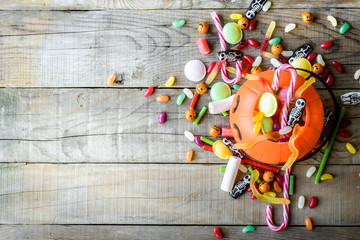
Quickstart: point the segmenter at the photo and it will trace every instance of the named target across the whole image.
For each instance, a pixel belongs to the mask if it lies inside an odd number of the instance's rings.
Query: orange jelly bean
[[[160,96],[156,97],[156,101],[159,102],[163,103],[169,101],[169,97],[165,95]]]
[[[312,222],[310,218],[306,218],[305,221],[306,228],[309,230],[312,230],[313,229]]]
[[[190,150],[187,151],[186,156],[186,162],[191,162],[194,154],[194,151],[190,149]]]
[[[273,187],[275,191],[279,193],[282,192],[282,189],[277,181],[274,181],[273,183]]]

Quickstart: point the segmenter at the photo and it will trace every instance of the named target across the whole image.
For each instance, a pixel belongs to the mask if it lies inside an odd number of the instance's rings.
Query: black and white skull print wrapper
[[[253,0],[250,4],[248,9],[245,14],[245,17],[250,20],[255,18],[255,15],[262,10],[262,8],[266,2],[268,0]]]
[[[225,50],[227,51],[222,51],[218,52],[218,57],[219,61],[235,62],[236,61],[241,60],[241,59],[243,56],[242,52],[241,52],[237,50]]]
[[[288,60],[287,62],[290,64],[296,59],[299,58],[306,58],[313,50],[313,49],[307,42],[296,49],[293,54]]]
[[[330,120],[330,116],[334,113],[330,110],[328,109],[325,109],[324,118],[324,127],[326,127]]]
[[[243,194],[247,189],[250,183],[250,175],[245,175],[240,181],[236,183],[232,191],[230,192],[229,193],[230,196],[236,199],[237,198]]]
[[[245,152],[243,150],[239,149],[234,149],[233,146],[234,145],[232,141],[231,140],[227,138],[223,138],[223,142],[231,151],[232,152],[238,157],[241,159],[244,159],[245,157]]]
[[[306,104],[306,100],[304,98],[300,98],[295,101],[295,105],[294,106],[291,110],[288,117],[287,125],[293,127],[295,126],[295,123],[299,121],[302,115],[302,113],[304,109]]]
[[[342,104],[349,105],[355,105],[359,103],[360,103],[360,92],[351,92],[341,95],[340,99]]]

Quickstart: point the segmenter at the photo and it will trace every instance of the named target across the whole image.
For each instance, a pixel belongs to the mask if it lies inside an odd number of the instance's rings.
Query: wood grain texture
[[[171,239],[175,240],[180,239],[195,239],[200,240],[215,239],[212,230],[215,226],[157,226],[141,225],[137,226],[109,225],[23,225],[2,225],[0,228],[1,234],[0,239],[8,240],[29,239],[47,240],[54,239],[81,239],[85,240],[102,239],[114,240],[123,239]],[[244,239],[245,235],[247,239],[261,239],[268,238],[288,240],[290,235],[292,239],[309,239],[313,238],[320,239],[357,239],[360,227],[319,227],[315,225],[313,231],[306,230],[305,226],[300,226],[294,227],[290,226],[283,232],[278,233],[271,231],[268,227],[262,226],[256,226],[255,232],[242,233],[243,226],[219,226],[223,235],[223,239]]]
[[[74,11],[70,12],[48,11],[26,11],[19,14],[15,11],[0,11],[1,30],[0,35],[0,84],[13,87],[104,87],[109,76],[114,73],[118,74],[119,82],[118,87],[164,86],[166,80],[173,74],[176,78],[175,87],[192,86],[191,82],[185,79],[183,69],[187,61],[200,58],[207,65],[215,60],[220,47],[216,31],[212,23],[209,33],[205,35],[211,47],[212,53],[201,57],[195,41],[203,36],[196,31],[197,23],[204,20],[211,23],[210,10],[176,11],[158,11]],[[300,19],[303,9],[275,10],[259,14],[255,32],[245,31],[246,38],[253,38],[261,43],[270,20],[275,20],[278,26],[273,35],[283,39],[282,44],[285,49],[291,50],[306,42],[310,43],[316,52],[322,54],[329,65],[335,59],[344,65],[345,72],[337,73],[331,65],[330,68],[335,76],[333,88],[358,88],[358,82],[352,78],[354,73],[359,67],[360,60],[358,56],[360,13],[360,9],[315,9],[311,12],[317,16],[316,22],[305,26]],[[329,14],[338,17],[339,25],[348,20],[352,26],[345,35],[339,35],[338,28],[334,28],[326,18]],[[282,30],[289,22],[296,22],[299,26],[293,31],[287,34]],[[335,45],[325,51],[319,47],[321,43],[331,38]],[[181,28],[172,28],[172,20],[184,19],[188,22]],[[228,15],[234,11],[222,10],[218,11],[224,22],[230,21]],[[255,57],[259,55],[259,50],[249,47],[243,51]],[[261,66],[266,70],[270,65],[267,58]]]
[[[175,102],[178,95],[182,93],[182,89],[156,89],[153,95],[147,98],[142,97],[143,90],[139,89],[0,89],[0,96],[1,107],[0,116],[0,125],[2,129],[0,133],[0,148],[7,150],[0,152],[1,162],[131,162],[146,163],[153,162],[184,162],[186,151],[191,148],[195,150],[194,163],[226,163],[226,160],[219,159],[212,153],[204,151],[193,142],[188,141],[183,134],[187,129],[194,134],[209,137],[208,130],[212,125],[229,126],[229,118],[221,115],[211,115],[207,112],[198,126],[184,119],[184,114],[190,103],[190,99],[186,99],[182,106],[177,106]],[[360,111],[359,104],[348,108],[345,118],[352,120],[353,124],[346,130],[353,134],[350,139],[345,139],[338,136],[329,159],[329,164],[355,164],[359,162],[359,154],[352,155],[345,148],[345,143],[349,141],[359,150],[360,138],[357,130],[360,119]],[[210,94],[205,94],[200,97],[195,111],[199,111],[203,106],[207,106],[210,101]],[[164,110],[167,114],[167,120],[163,126],[157,123],[158,114]],[[166,103],[159,103],[154,100],[159,95],[170,95],[170,101]],[[317,163],[321,160],[322,154],[317,154],[314,159],[305,162],[306,164]],[[318,90],[325,102],[329,102],[329,97],[324,90]],[[340,90],[334,93],[338,96],[347,91]],[[160,150],[167,149],[166,153]]]
[[[1,186],[0,191],[0,224],[160,224],[241,225],[266,225],[265,218],[265,212],[266,202],[251,200],[249,192],[235,201],[227,193],[220,190],[220,185],[223,174],[219,172],[219,165],[203,165],[191,164],[108,164],[104,165],[88,164],[0,164],[0,171]],[[334,175],[335,179],[315,185],[312,179],[304,177],[309,166],[296,166],[293,171],[295,178],[295,193],[292,197],[290,224],[303,226],[305,217],[311,217],[315,225],[324,226],[360,226],[360,212],[353,209],[360,209],[360,190],[359,165],[348,166],[342,165],[332,166],[328,165],[325,171]],[[319,199],[316,208],[312,209],[307,208],[297,209],[297,200],[300,195],[305,195],[307,205],[311,196],[315,196]],[[280,222],[282,208],[279,204],[275,209],[275,222]]]
[[[187,10],[196,9],[212,9],[216,8],[239,9],[247,9],[252,0],[244,0],[240,1],[230,0],[208,0],[210,1],[202,0],[195,1],[175,0],[171,1],[161,0],[154,0],[150,1],[142,0],[64,0],[5,0],[0,2],[0,9],[3,10],[94,10],[117,9],[121,10],[124,9],[189,9]],[[317,0],[313,0],[301,2],[294,0],[287,1],[272,1],[273,3],[272,8],[277,9],[300,8],[300,9],[313,8],[360,8],[359,2],[355,0],[330,0],[326,1],[326,4]]]

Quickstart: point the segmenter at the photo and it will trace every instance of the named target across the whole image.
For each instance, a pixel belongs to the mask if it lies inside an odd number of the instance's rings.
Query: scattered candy
[[[253,20],[250,20],[249,26],[248,30],[249,28],[249,31],[253,31],[256,23],[256,19],[251,19]]]
[[[283,48],[282,48],[281,44],[277,43],[275,45],[274,43],[271,47],[271,52],[276,55],[278,55],[282,52]]]
[[[261,121],[261,129],[263,133],[264,134],[269,133],[273,131],[273,122],[272,118],[266,117],[264,117]]]
[[[243,17],[238,20],[238,25],[241,29],[245,29],[248,28],[249,24],[249,20],[245,17]]]
[[[250,225],[246,226],[242,229],[243,234],[244,233],[247,233],[248,232],[256,230],[255,229],[255,227]]]
[[[331,85],[334,78],[332,74],[330,73],[329,73],[325,81],[326,81],[327,85],[330,86]]]
[[[185,24],[185,20],[176,20],[178,21],[174,21],[173,24],[174,27],[181,27]]]
[[[230,44],[235,44],[241,41],[243,35],[242,31],[238,25],[238,24],[231,22],[229,23],[227,23],[223,28],[223,36],[226,42],[227,42]]]
[[[243,40],[241,41],[235,45],[232,49],[237,50],[241,50],[245,49],[248,45],[247,41]]]
[[[208,109],[204,106],[201,110],[199,114],[194,121],[193,124],[198,125],[198,124],[207,110]]]
[[[206,38],[202,38],[197,40],[197,45],[201,54],[204,55],[208,54],[209,52],[210,54],[210,49],[208,44]]]
[[[261,11],[262,7],[263,7],[267,0],[253,0],[250,4],[248,10],[246,12],[245,16],[250,20],[254,18],[257,13]]]
[[[306,58],[310,63],[317,55],[315,52],[313,52],[309,53],[309,54]]]
[[[346,119],[342,121],[340,125],[340,128],[343,129],[344,129],[351,125],[352,122],[350,121],[352,120]]]
[[[302,45],[295,50],[293,55],[289,58],[287,62],[291,64],[295,59],[300,58],[306,58],[312,51],[313,50],[311,46],[307,43],[306,43]]]
[[[109,86],[113,85],[116,81],[117,80],[117,76],[114,74],[112,74],[107,81],[107,85]]]
[[[260,132],[261,128],[261,122],[256,122],[253,128],[253,134],[256,135]]]
[[[288,24],[285,28],[285,32],[287,33],[291,31],[296,28],[296,24],[292,23]]]
[[[252,65],[253,67],[258,66],[260,65],[262,61],[262,57],[261,56],[257,56],[253,62]]]
[[[230,19],[234,20],[238,20],[242,18],[243,17],[242,14],[236,13],[234,13],[230,15]]]
[[[267,12],[271,6],[272,5],[271,1],[267,1],[264,5],[262,9],[264,12]]]
[[[246,175],[238,182],[235,185],[231,192],[229,193],[231,197],[235,198],[235,199],[242,195],[244,193],[245,193],[247,188],[248,188],[250,181],[250,175]]]
[[[269,45],[277,44],[281,42],[281,38],[277,37],[275,38],[273,38],[269,40]]]
[[[333,179],[333,176],[330,174],[323,174],[322,176],[321,174],[320,180],[322,181],[329,180]]]
[[[304,196],[300,196],[298,202],[298,208],[301,209],[304,207],[305,203],[305,197]]]
[[[198,82],[202,80],[205,77],[206,73],[206,68],[204,64],[201,61],[197,60],[192,60],[188,62],[187,62],[186,66],[185,64],[184,72],[187,79],[194,82]]]
[[[317,63],[315,63],[312,67],[312,72],[318,75],[320,75],[323,71],[323,66],[321,64]]]
[[[194,141],[195,139],[194,135],[189,131],[185,131],[184,134],[188,139],[190,141]]]
[[[198,31],[202,34],[208,33],[207,32],[209,28],[209,27],[208,23],[204,22],[200,22],[197,27]]]
[[[350,27],[349,23],[345,22],[347,23],[345,23],[340,27],[339,32],[340,34],[344,34]]]
[[[235,62],[236,61],[240,60],[243,56],[243,55],[240,51],[236,50],[233,50],[229,49],[231,50],[222,51],[218,52],[218,57],[219,61]]]
[[[215,235],[218,239],[221,239],[222,237],[222,235],[218,227],[214,227],[213,231]]]
[[[215,137],[215,138],[220,135],[221,131],[220,127],[216,126],[211,126],[209,129],[209,134],[211,137]]]
[[[211,72],[208,76],[205,82],[207,84],[211,84],[212,82],[216,76],[219,70],[221,65],[219,61],[218,61],[215,65]]]
[[[259,102],[259,110],[264,113],[265,118],[266,117],[270,117],[274,115],[277,110],[277,106],[278,107],[276,98],[273,94],[269,92],[266,92],[262,94],[262,95]]]
[[[162,103],[169,101],[169,97],[165,95],[160,96],[156,97],[156,101]]]
[[[322,49],[326,49],[332,46],[332,41],[330,40],[328,41],[327,41],[321,44],[320,46]]]
[[[213,152],[213,147],[211,145],[205,144],[203,146],[203,150],[204,150],[208,151]]]
[[[276,193],[272,192],[267,192],[263,194],[265,195],[263,196],[272,197],[270,198],[275,198],[276,197]]]
[[[214,67],[215,67],[216,63],[217,62],[212,62],[207,69],[207,74],[210,74]]]
[[[312,230],[313,229],[312,224],[312,222],[310,218],[308,216],[305,220],[305,224],[307,229],[310,230]]]
[[[190,121],[194,121],[196,117],[196,112],[194,110],[190,109],[188,109],[185,113],[184,115],[186,119],[186,120]]]
[[[282,190],[278,182],[276,181],[273,182],[273,187],[275,191],[279,193],[283,191]]]
[[[175,80],[174,76],[169,76],[171,77],[167,80],[165,85],[167,86],[165,87],[170,87],[174,84]]]
[[[270,189],[270,184],[267,182],[263,181],[259,184],[259,188],[260,192],[265,193],[269,191]]]
[[[323,79],[325,79],[328,75],[330,72],[329,68],[323,67],[323,72],[320,74],[318,75]]]
[[[195,142],[199,147],[203,147],[204,145],[204,143],[202,142],[200,137],[199,136],[195,136]]]
[[[305,58],[297,58],[291,62],[291,65],[295,68],[305,69],[306,70],[311,71],[312,67],[310,62]],[[310,73],[299,70],[296,70],[298,75],[302,76],[303,78],[307,78],[310,74]]]
[[[311,209],[315,207],[317,204],[317,199],[314,195],[313,197],[311,197],[309,204],[309,208],[311,208]]]
[[[343,67],[340,65],[341,64],[336,61],[332,61],[332,64],[335,69],[339,72],[342,72],[343,71]]]
[[[340,96],[340,99],[342,104],[351,105],[355,105],[359,103],[360,101],[360,92],[351,92],[344,94]]]
[[[289,190],[289,195],[293,195],[294,191],[294,175],[290,175]]]
[[[317,167],[313,166],[309,168],[306,173],[306,177],[309,178],[316,172],[316,168]]]
[[[247,60],[249,62],[247,63],[253,64],[254,60],[250,55],[245,54],[243,57],[243,59]]]
[[[314,16],[309,12],[304,12],[302,15],[302,21],[306,24],[308,24],[314,21]]]
[[[185,99],[186,97],[187,96],[183,93],[179,95],[176,101],[177,106],[178,105],[181,105]]]
[[[356,152],[356,150],[351,143],[346,143],[346,148],[351,154],[355,154]]]
[[[144,93],[143,95],[144,97],[148,97],[153,93],[154,89],[151,85]]]
[[[194,154],[194,151],[192,150],[188,150],[186,154],[186,162],[191,162]]]
[[[184,94],[190,99],[194,98],[193,97],[193,94],[191,90],[187,88],[186,88],[184,89],[183,90]]]
[[[165,112],[161,112],[158,117],[158,120],[159,124],[163,124],[165,122],[166,116]]]
[[[256,66],[252,68],[251,68],[250,72],[252,73],[250,74],[257,74],[261,72],[262,72],[262,70],[260,66]]]
[[[229,159],[233,154],[230,150],[222,141],[223,140],[218,140],[214,142],[213,147],[213,151],[215,154],[217,156],[222,159]]]
[[[251,38],[250,37],[247,41],[249,45],[255,48],[259,47],[260,44],[258,42]]]
[[[337,26],[337,22],[336,18],[330,15],[328,16],[327,17],[327,18],[335,28]]]
[[[280,186],[283,186],[284,180],[280,174],[276,174],[275,177],[276,181],[278,182]]]
[[[233,146],[234,145],[232,141],[226,138],[223,138],[223,142],[230,150],[234,154],[241,159],[243,159],[245,156],[245,152],[240,149],[234,149]],[[247,169],[245,169],[245,172],[247,172]]]
[[[287,51],[283,50],[281,53],[281,55],[285,57],[289,57],[293,55],[293,51]]]
[[[274,181],[275,177],[274,173],[271,171],[265,171],[263,175],[263,180],[266,182],[270,182]]]
[[[339,128],[338,133],[339,135],[344,138],[350,138],[351,137],[351,133],[348,132],[344,130],[340,129]]]
[[[279,130],[279,134],[284,135],[288,134],[288,133],[292,132],[292,127],[290,126],[286,126],[284,127]]]
[[[360,69],[358,69],[354,74],[354,79],[357,80],[360,78]]]
[[[226,83],[222,82],[217,82],[211,87],[210,94],[212,100],[215,101],[221,100],[227,98],[231,95],[231,90],[229,86]]]
[[[322,64],[320,65],[325,66],[325,63],[323,59],[321,54],[318,54],[316,57],[316,59],[317,63]]]
[[[270,63],[276,68],[281,66],[282,64],[280,61],[275,58],[271,58],[273,59],[270,59]]]

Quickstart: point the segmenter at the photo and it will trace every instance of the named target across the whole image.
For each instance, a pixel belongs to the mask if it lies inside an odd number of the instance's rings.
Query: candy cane
[[[237,83],[240,79],[242,74],[241,67],[241,63],[240,61],[236,61],[236,75],[234,79],[229,79],[227,75],[226,69],[227,63],[226,61],[223,61],[221,65],[221,74],[224,81],[229,84],[233,84]],[[211,15],[214,21],[214,23],[217,29],[219,37],[221,47],[221,51],[226,51],[226,42],[222,32],[222,28],[220,20],[218,16],[217,12],[212,12]]]
[[[278,232],[284,230],[288,224],[289,216],[289,204],[283,204],[283,221],[281,225],[279,226],[274,225],[272,218],[272,206],[270,205],[269,204],[266,208],[266,220],[269,228],[273,231]],[[283,196],[285,199],[289,199],[288,187],[289,183],[289,178],[291,171],[291,167],[290,167],[285,171],[284,180]]]
[[[287,98],[283,108],[281,123],[281,125],[282,129],[283,127],[287,126],[288,110],[291,100],[293,99],[297,77],[297,73],[294,67],[289,64],[282,64],[275,72],[272,84],[272,88],[276,91],[279,87],[280,75],[282,71],[286,70],[291,72],[291,79],[287,93]]]

